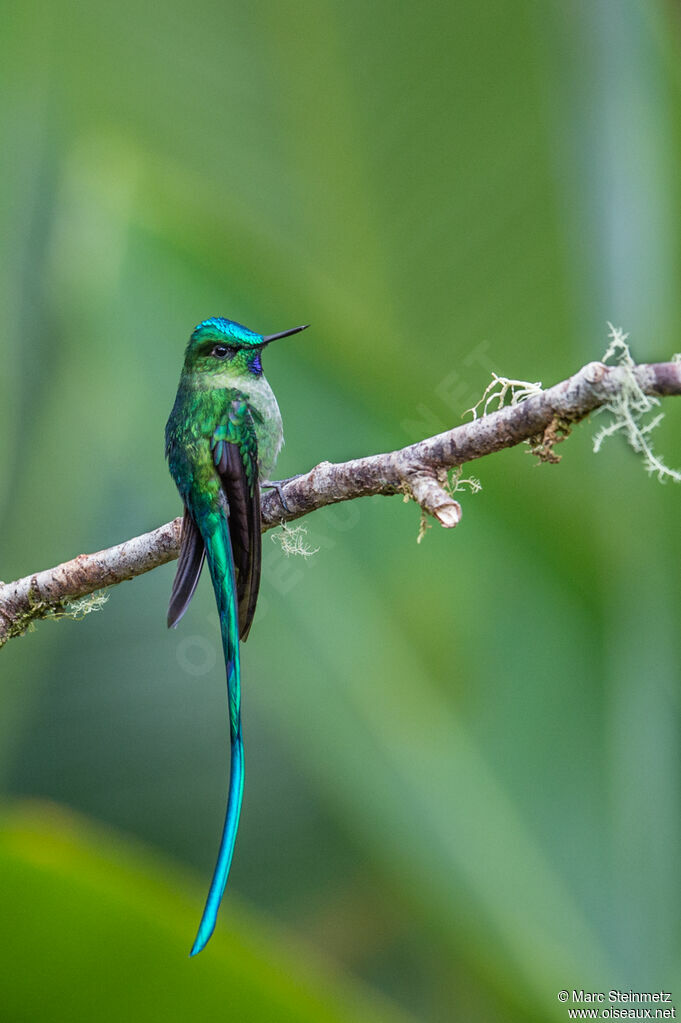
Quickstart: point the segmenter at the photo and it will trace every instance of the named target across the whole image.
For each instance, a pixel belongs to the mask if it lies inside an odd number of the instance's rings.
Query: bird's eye
[[[218,344],[213,347],[211,354],[217,358],[222,359],[226,358],[229,353],[234,351],[229,347],[222,344]]]

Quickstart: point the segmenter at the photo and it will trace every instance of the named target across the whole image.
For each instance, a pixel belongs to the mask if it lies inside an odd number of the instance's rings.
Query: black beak
[[[275,334],[263,337],[262,344],[265,345],[275,340],[295,334],[307,328],[309,324],[300,326]]]

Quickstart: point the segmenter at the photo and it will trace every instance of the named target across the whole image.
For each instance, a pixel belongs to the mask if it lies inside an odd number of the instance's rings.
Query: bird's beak
[[[275,340],[295,334],[307,328],[309,324],[305,325],[302,325],[282,332],[267,336],[264,336],[261,344],[266,345]]]

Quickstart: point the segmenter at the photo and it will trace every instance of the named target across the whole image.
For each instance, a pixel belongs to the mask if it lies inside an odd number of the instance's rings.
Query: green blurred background
[[[322,511],[306,520],[314,559],[288,559],[266,535],[262,603],[244,655],[247,780],[241,832],[217,936],[196,962],[187,959],[212,869],[224,809],[227,731],[213,599],[207,579],[177,632],[164,628],[172,565],[116,588],[104,610],[79,623],[46,623],[3,650],[0,707],[1,1018],[9,1020],[414,1020],[539,1021],[567,1019],[559,988],[677,990],[680,986],[679,576],[681,488],[652,481],[618,438],[591,453],[594,424],[584,423],[562,449],[563,463],[537,468],[522,447],[474,465],[484,492],[464,499],[464,520],[454,534],[434,527],[418,547],[416,506],[380,497]],[[664,359],[680,348],[681,19],[677,5],[656,0],[501,0],[414,4],[354,0],[51,4],[3,4],[1,193],[0,576],[8,580],[153,528],[180,511],[163,458],[163,432],[189,331],[208,315],[227,315],[266,333],[310,321],[311,330],[268,351],[267,368],[288,429],[280,474],[397,446],[455,424],[485,388],[491,371],[550,385],[605,351],[608,318],[628,330],[639,361]],[[681,410],[671,400],[656,444],[672,465],[681,464]]]

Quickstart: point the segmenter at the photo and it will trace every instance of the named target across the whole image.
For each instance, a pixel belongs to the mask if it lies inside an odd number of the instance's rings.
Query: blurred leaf
[[[187,955],[199,911],[198,901],[187,896],[185,880],[148,853],[125,843],[115,833],[98,832],[81,819],[53,806],[27,805],[5,813],[0,832],[0,861],[3,879],[3,930],[13,936],[5,951],[5,970],[1,988],[4,1013],[9,1020],[63,1019],[72,1021],[138,1019],[156,1021],[220,1019],[227,1010],[231,1018],[257,1023],[268,1020],[296,1023],[339,1023],[343,1020],[391,1023],[407,1020],[376,998],[338,978],[284,934],[264,926],[246,912],[228,906],[207,950],[192,961]]]

